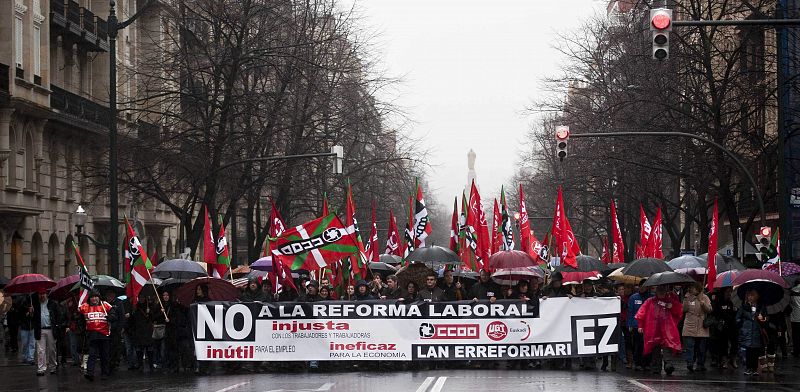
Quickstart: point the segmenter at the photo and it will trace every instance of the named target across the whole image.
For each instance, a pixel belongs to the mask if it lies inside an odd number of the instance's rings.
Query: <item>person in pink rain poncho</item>
[[[643,352],[644,356],[652,354],[653,373],[661,374],[662,369],[669,375],[675,370],[663,352],[664,349],[669,349],[676,353],[682,351],[681,338],[678,328],[678,324],[683,314],[682,305],[677,295],[665,286],[656,286],[656,295],[646,300],[637,313],[635,317],[638,323],[639,332],[643,334],[644,348]]]

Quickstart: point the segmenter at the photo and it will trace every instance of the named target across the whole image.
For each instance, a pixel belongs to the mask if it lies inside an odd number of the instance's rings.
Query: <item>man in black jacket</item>
[[[455,282],[453,276],[453,271],[445,269],[442,284],[439,286],[443,293],[442,298],[443,301],[455,301],[465,299],[464,291],[461,282]]]
[[[500,289],[498,285],[491,280],[491,276],[488,271],[482,270],[480,273],[480,280],[472,286],[469,292],[469,298],[476,300],[488,299],[494,301],[500,293]]]
[[[65,335],[65,312],[62,306],[55,301],[50,301],[45,290],[38,293],[38,300],[33,300],[33,306],[34,310],[32,319],[34,332],[34,337],[36,341],[37,363],[37,375],[42,376],[49,370],[51,374],[55,374],[58,366],[57,341],[62,339]]]
[[[396,275],[389,275],[386,280],[387,286],[382,295],[379,299],[395,300],[399,300],[403,299],[405,294],[398,284],[398,279]]]

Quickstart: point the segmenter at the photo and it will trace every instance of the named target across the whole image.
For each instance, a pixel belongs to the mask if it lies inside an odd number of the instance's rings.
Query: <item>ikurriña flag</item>
[[[336,215],[330,214],[324,217],[318,218],[292,228],[284,232],[274,243],[275,247],[272,251],[273,256],[282,256],[277,260],[282,262],[291,270],[303,269],[314,271],[336,261],[360,252],[355,235],[355,230],[353,226],[346,227]]]
[[[147,255],[136,234],[130,223],[126,219],[127,231],[127,238],[126,261],[130,267],[130,275],[126,289],[126,293],[131,302],[135,306],[142,288],[148,283],[151,277],[150,272],[152,265],[149,260]]]

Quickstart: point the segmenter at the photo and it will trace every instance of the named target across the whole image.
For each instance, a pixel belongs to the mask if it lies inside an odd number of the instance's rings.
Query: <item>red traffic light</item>
[[[764,226],[766,227],[761,227],[759,232],[761,236],[766,237],[770,237],[771,235],[771,229],[772,228]]]
[[[564,140],[568,139],[570,134],[569,127],[565,126],[560,126],[558,127],[557,127],[555,135],[557,140]]]
[[[651,19],[651,23],[654,28],[659,30],[663,30],[669,28],[671,24],[671,17],[665,12],[659,12],[653,15]]]

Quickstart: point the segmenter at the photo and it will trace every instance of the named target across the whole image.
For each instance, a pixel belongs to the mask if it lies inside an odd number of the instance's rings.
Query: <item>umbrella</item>
[[[759,294],[759,301],[766,306],[775,305],[782,301],[785,295],[785,290],[788,286],[783,278],[780,277],[776,272],[757,269],[749,269],[740,272],[733,282],[734,289],[739,299],[744,300],[747,291],[756,290]]]
[[[79,274],[75,274],[59,279],[56,283],[56,285],[51,288],[49,293],[49,297],[57,301],[61,301],[65,300],[69,297],[70,293],[80,279]]]
[[[563,279],[562,284],[566,285],[575,284],[581,284],[585,280],[599,280],[602,276],[601,272],[595,271],[580,271],[572,272],[567,271],[561,272]]]
[[[435,273],[432,269],[421,263],[410,264],[399,269],[395,275],[398,277],[398,282],[401,288],[405,289],[409,282],[413,281],[417,283],[419,287],[423,287],[427,274],[431,273]]]
[[[238,278],[231,281],[232,284],[238,289],[243,289],[248,286],[249,279],[245,277],[246,278]]]
[[[10,281],[8,278],[1,276],[0,277],[0,289],[4,288]]]
[[[498,269],[491,275],[493,280],[497,283],[503,285],[513,285],[520,281],[528,281],[535,278],[543,279],[544,275],[543,271],[537,267],[515,267],[513,268],[504,268]]]
[[[151,277],[151,280],[147,281],[140,291],[139,295],[143,295],[147,296],[155,294],[157,287],[162,287],[167,279],[166,280],[158,279],[160,278]]]
[[[15,277],[5,286],[4,291],[9,294],[23,294],[37,292],[44,290],[48,290],[57,284],[52,279],[40,274],[23,274]]]
[[[264,271],[268,272],[272,272],[272,256],[266,256],[261,258],[260,258],[251,264],[250,268],[254,270]]]
[[[402,263],[402,259],[400,256],[389,254],[381,254],[379,257],[379,261],[387,264],[394,265]]]
[[[651,258],[642,258],[634,261],[622,270],[622,275],[627,275],[645,278],[660,272],[672,271],[672,269],[667,263],[662,260]]]
[[[693,273],[703,275],[707,274],[706,261],[696,256],[688,255],[684,255],[673,259],[666,263],[675,271],[684,274]]]
[[[256,270],[252,270],[251,272],[247,274],[245,278],[249,280],[250,279],[257,278],[262,278],[262,279],[267,276],[269,272]]]
[[[182,259],[173,259],[171,260],[167,260],[161,263],[152,270],[152,276],[162,279],[174,278],[183,279],[191,279],[207,275],[206,271],[197,261]]]
[[[231,274],[235,277],[241,277],[242,275],[246,275],[251,272],[251,268],[249,266],[245,265],[241,265],[241,266],[234,268],[231,272]]]
[[[624,267],[616,270],[611,273],[607,277],[610,279],[620,283],[629,284],[638,284],[643,278],[637,276],[627,275],[623,274]]]
[[[729,270],[731,271],[726,271],[718,274],[713,287],[716,288],[733,287],[734,285],[733,283],[738,276],[742,272],[734,270]]]
[[[717,273],[733,270],[745,270],[746,268],[742,263],[735,259],[731,257],[722,255],[717,252],[715,260],[716,264],[716,269]],[[697,256],[703,260],[703,265],[707,267],[708,254],[706,253]]]
[[[764,269],[776,272],[780,271],[780,275],[783,277],[800,274],[800,265],[795,263],[787,262],[783,262],[779,263],[774,263],[769,265]],[[780,263],[780,268],[778,267]]]
[[[434,245],[416,249],[409,254],[406,259],[412,262],[423,263],[431,265],[454,264],[462,263],[458,255],[450,249]]]
[[[97,275],[92,277],[92,279],[94,282],[94,287],[98,290],[104,291],[105,290],[113,290],[117,294],[121,294],[125,293],[125,284],[119,280],[111,276],[103,275]]]
[[[603,269],[600,270],[601,273],[606,276],[618,269],[626,267],[629,263],[611,263],[603,266]]]
[[[393,273],[397,271],[397,270],[398,269],[391,265],[387,264],[383,262],[371,262],[368,264],[368,268],[370,271],[389,272]]]
[[[734,288],[734,294],[731,299],[734,305],[738,307],[741,306],[748,290],[754,289],[759,292],[759,302],[766,306],[766,310],[768,314],[776,314],[784,311],[789,304],[791,300],[788,290],[781,289],[776,285],[771,285],[765,282],[753,282],[751,283],[746,283],[740,286]]]
[[[478,280],[479,273],[470,270],[460,269],[452,270],[453,276],[454,278],[459,279],[463,278],[465,279]],[[443,268],[438,271],[438,275],[441,279],[444,276],[445,268]]]
[[[599,259],[589,256],[585,255],[580,255],[576,257],[577,263],[577,268],[572,267],[567,265],[563,263],[555,268],[555,271],[560,272],[584,272],[601,271],[607,269],[606,265],[602,263]]]
[[[694,279],[682,273],[671,271],[656,273],[652,275],[644,282],[643,287],[651,287],[663,285],[673,285],[690,284],[695,282]]]
[[[230,281],[214,277],[207,276],[194,279],[186,283],[175,291],[175,297],[180,304],[189,305],[194,301],[196,290],[199,285],[207,285],[209,300],[214,301],[230,301],[238,298],[240,294],[240,290],[235,287]]]
[[[515,250],[509,250],[505,251],[499,251],[491,255],[489,259],[489,268],[493,270],[500,269],[505,269],[525,267],[536,267],[537,265],[531,256],[526,252]]]

